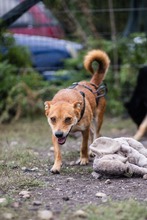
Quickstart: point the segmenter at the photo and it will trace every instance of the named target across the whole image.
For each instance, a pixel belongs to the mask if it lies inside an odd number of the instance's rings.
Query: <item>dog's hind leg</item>
[[[104,98],[102,98],[104,97],[100,98],[97,109],[96,108],[95,116],[92,123],[91,136],[92,137],[91,140],[92,140],[91,145],[93,141],[101,136],[100,134],[100,130],[103,122],[104,111],[105,113],[106,102]],[[89,154],[89,156],[92,157],[95,155],[93,153],[90,149]]]
[[[93,123],[94,127],[93,132],[91,135],[92,136],[91,140],[92,140],[91,144],[92,144],[94,140],[95,140],[101,136],[100,134],[100,130],[103,122],[103,113],[101,116],[101,112],[99,113],[97,113],[97,115],[94,120]],[[89,151],[89,155],[90,157],[94,157],[95,155],[90,149]]]
[[[100,134],[100,130],[103,122],[104,112],[105,112],[106,104],[105,97],[104,99],[103,97],[99,99],[98,107],[97,107],[95,119],[95,129],[94,136],[94,140],[101,136]]]
[[[139,140],[141,139],[147,130],[147,114],[146,116],[140,125],[135,135],[134,134],[134,139]]]

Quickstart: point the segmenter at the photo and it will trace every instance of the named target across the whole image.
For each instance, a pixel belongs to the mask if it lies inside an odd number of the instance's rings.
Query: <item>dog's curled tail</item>
[[[84,62],[84,66],[86,70],[90,71],[93,75],[90,81],[92,83],[96,85],[99,85],[104,79],[110,63],[109,57],[108,56],[104,51],[100,50],[93,50],[89,52],[88,53],[85,57]],[[98,67],[96,71],[94,69],[92,65],[92,64],[95,60],[98,64]]]

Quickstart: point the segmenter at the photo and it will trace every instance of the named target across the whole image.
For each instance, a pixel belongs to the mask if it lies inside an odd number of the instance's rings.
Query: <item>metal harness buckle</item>
[[[106,85],[107,84],[104,83],[100,84],[100,85],[96,91],[97,92],[92,92],[95,94],[97,94],[97,98],[96,96],[97,99],[101,97],[104,97],[107,93],[108,90]]]

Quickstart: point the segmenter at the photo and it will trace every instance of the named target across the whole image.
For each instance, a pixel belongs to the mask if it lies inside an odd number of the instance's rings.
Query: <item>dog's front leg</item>
[[[53,134],[52,139],[52,140],[54,148],[54,157],[55,155],[54,164],[52,168],[51,167],[51,172],[54,174],[59,174],[60,173],[60,169],[62,164],[61,154],[59,145],[57,141],[57,139]]]
[[[88,162],[88,146],[89,132],[90,131],[89,126],[86,130],[82,131],[82,139],[83,137],[82,142],[80,154],[80,165],[84,165],[88,164],[89,160]]]

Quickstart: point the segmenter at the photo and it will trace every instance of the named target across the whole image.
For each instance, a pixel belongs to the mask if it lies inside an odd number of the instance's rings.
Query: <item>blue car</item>
[[[6,0],[2,7],[0,11],[1,18],[0,27],[2,29],[9,29],[10,25],[15,26],[14,24],[19,23],[17,30],[13,30],[13,34],[16,44],[17,45],[26,46],[29,50],[31,54],[31,57],[33,65],[36,69],[38,71],[43,75],[46,80],[50,80],[55,78],[55,71],[64,68],[64,60],[71,57],[75,56],[78,51],[82,48],[82,45],[76,43],[55,38],[49,37],[48,35],[44,35],[39,28],[36,33],[33,29],[31,20],[29,20],[30,16],[29,12],[33,14],[33,10],[36,10],[38,20],[40,16],[43,18],[39,13],[41,8],[46,15],[45,11],[43,9],[43,3],[39,2],[39,0],[24,0],[26,1],[20,0]],[[25,31],[21,35],[20,28],[24,27],[24,25],[23,21],[26,22],[27,20],[27,26],[25,27]],[[43,24],[47,25],[46,21],[41,21],[44,23],[39,27],[41,28]],[[27,35],[32,28],[34,32],[31,31],[31,34]],[[33,33],[37,34],[37,36],[32,34]],[[19,2],[21,4],[16,4]]]
[[[77,55],[78,51],[82,49],[82,45],[74,42],[58,39],[47,37],[38,36],[34,36],[19,34],[13,34],[14,38],[17,45],[26,46],[29,50],[31,54],[32,62],[35,69],[41,73],[46,80],[53,80],[56,78],[55,75],[55,71],[60,70],[58,69],[63,69],[64,65],[64,60],[68,58],[74,57]]]

